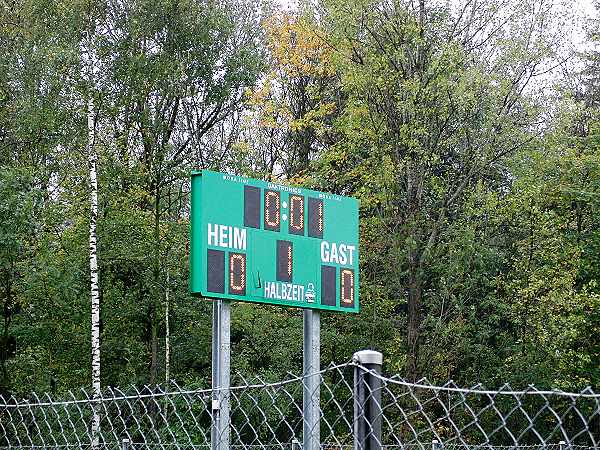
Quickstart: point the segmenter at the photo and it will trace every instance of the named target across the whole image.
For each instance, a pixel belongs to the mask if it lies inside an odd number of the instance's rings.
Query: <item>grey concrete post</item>
[[[355,353],[352,360],[361,366],[355,367],[354,378],[354,450],[382,450],[382,406],[381,402],[382,380],[375,374],[381,374],[383,355],[379,352],[368,350],[364,350]]]

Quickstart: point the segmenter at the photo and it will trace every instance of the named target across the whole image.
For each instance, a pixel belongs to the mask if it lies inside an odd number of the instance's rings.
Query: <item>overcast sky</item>
[[[581,46],[586,39],[584,29],[584,23],[586,18],[594,17],[598,16],[593,5],[593,0],[574,0],[573,3],[575,9],[576,15],[580,18],[577,29],[573,30],[573,41],[577,46]]]
[[[578,20],[576,22],[577,24],[572,31],[572,40],[576,47],[581,47],[585,41],[584,23],[586,18],[598,16],[593,5],[593,0],[573,0],[570,6],[573,10],[575,16]],[[282,8],[288,10],[297,8],[298,1],[296,0],[278,0]],[[464,0],[450,0],[459,4]]]

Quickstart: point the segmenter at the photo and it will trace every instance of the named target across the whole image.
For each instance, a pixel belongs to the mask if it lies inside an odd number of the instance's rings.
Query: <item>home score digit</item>
[[[347,312],[359,312],[358,229],[358,201],[352,198],[210,171],[192,173],[191,241],[190,250],[190,288],[192,294],[205,297]]]

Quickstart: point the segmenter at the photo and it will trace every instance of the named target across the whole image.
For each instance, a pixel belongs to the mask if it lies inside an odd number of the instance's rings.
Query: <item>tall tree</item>
[[[421,1],[415,6],[410,2],[361,2],[350,5],[332,2],[320,14],[329,34],[326,38],[336,53],[348,101],[337,122],[341,138],[330,149],[322,174],[324,184],[341,172],[345,181],[339,192],[356,192],[363,201],[363,214],[379,219],[377,227],[386,242],[387,258],[400,263],[377,268],[377,276],[388,275],[387,283],[406,287],[396,293],[396,312],[401,313],[406,298],[406,376],[413,381],[421,376],[423,369],[420,353],[428,310],[436,308],[431,302],[436,289],[435,267],[446,258],[443,245],[452,224],[463,216],[470,193],[479,185],[492,190],[501,188],[507,181],[503,164],[507,157],[532,140],[531,127],[539,120],[543,97],[527,91],[533,80],[542,77],[560,42],[554,30],[546,32],[554,10],[541,0],[527,4],[513,2],[500,8],[495,1],[475,2],[481,14],[472,16],[465,22],[462,9],[457,15],[451,10]],[[487,19],[482,25],[479,15]],[[499,27],[489,26],[500,21]]]
[[[338,82],[332,61],[332,50],[322,38],[318,24],[306,13],[290,14],[277,12],[263,22],[266,34],[269,64],[269,69],[255,90],[250,92],[248,102],[252,109],[247,117],[246,134],[242,135],[238,147],[245,151],[246,161],[240,160],[241,165],[247,163],[249,173],[259,177],[273,178],[282,177],[295,181],[306,180],[306,173],[310,164],[330,141],[324,132],[323,121],[332,116],[336,108],[335,94]]]
[[[251,3],[223,3],[163,0],[136,2],[110,2],[111,22],[101,57],[107,61],[108,84],[114,116],[107,126],[114,144],[113,163],[130,169],[135,178],[122,173],[118,182],[126,194],[140,189],[138,206],[141,212],[150,212],[152,219],[152,288],[144,292],[148,332],[146,336],[149,349],[149,382],[156,383],[158,374],[160,334],[164,328],[165,284],[165,268],[161,261],[168,252],[163,224],[164,217],[176,220],[182,217],[186,208],[182,201],[187,189],[190,168],[225,167],[230,158],[231,147],[238,131],[237,117],[243,106],[244,91],[253,85],[261,69],[260,50],[256,45],[260,41],[259,8]]]

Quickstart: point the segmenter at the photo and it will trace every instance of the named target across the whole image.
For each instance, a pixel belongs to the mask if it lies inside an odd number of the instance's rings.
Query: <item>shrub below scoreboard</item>
[[[358,200],[352,198],[209,171],[192,173],[190,268],[191,294],[205,297],[347,312],[359,312]]]

